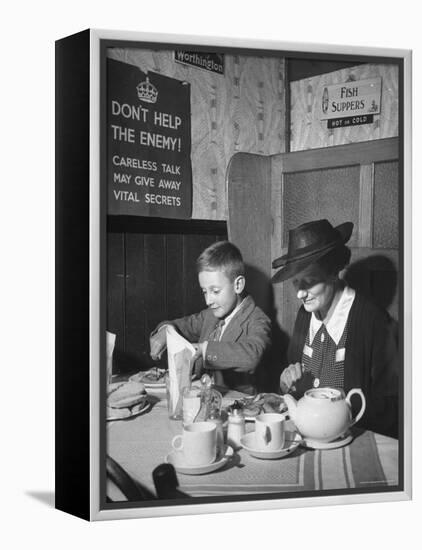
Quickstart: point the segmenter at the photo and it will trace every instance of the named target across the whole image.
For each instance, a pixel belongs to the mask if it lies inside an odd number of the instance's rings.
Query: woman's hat
[[[288,248],[288,253],[276,259],[272,263],[273,268],[283,267],[272,277],[272,282],[280,282],[286,280],[301,271],[314,262],[335,248],[344,244],[350,239],[353,229],[353,222],[346,222],[334,228],[328,220],[324,219],[303,224],[296,228],[289,231]]]

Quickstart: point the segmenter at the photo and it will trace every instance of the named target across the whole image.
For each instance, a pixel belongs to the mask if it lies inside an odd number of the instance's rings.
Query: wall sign
[[[192,210],[192,175],[190,155],[191,145],[190,100],[190,84],[151,72],[145,74],[135,66],[107,58],[107,121],[108,141],[107,162],[108,196],[108,213],[114,215],[135,215],[174,218],[190,218]]]
[[[176,50],[174,53],[175,62],[189,65],[222,75],[224,74],[224,54],[186,51],[180,50]]]
[[[373,115],[380,114],[381,108],[381,77],[357,81],[352,81],[323,87],[320,105],[320,120],[328,120],[327,127],[331,128],[362,124],[373,123]]]

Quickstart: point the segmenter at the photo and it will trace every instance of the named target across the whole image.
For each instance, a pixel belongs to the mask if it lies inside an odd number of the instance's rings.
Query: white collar
[[[346,286],[343,290],[342,294],[329,320],[326,325],[326,330],[337,345],[338,345],[345,328],[350,310],[356,294],[354,289]],[[311,345],[314,338],[323,323],[322,321],[318,319],[314,313],[312,313],[309,331],[309,340]]]
[[[235,308],[225,319],[224,317],[224,324],[222,325],[222,329],[220,335],[220,340],[227,326],[232,319],[240,309],[242,306],[245,300],[245,297]]]

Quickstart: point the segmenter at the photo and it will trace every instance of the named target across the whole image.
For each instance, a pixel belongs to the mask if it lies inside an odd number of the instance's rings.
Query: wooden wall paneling
[[[374,246],[378,248],[398,248],[399,244],[399,233],[398,229],[399,219],[399,169],[397,161],[375,163],[374,169],[374,213],[373,217],[374,231]]]
[[[228,201],[229,208],[228,229],[229,239],[240,248],[245,262],[246,272],[246,287],[259,307],[271,318],[273,330],[272,335],[273,347],[255,373],[258,390],[276,391],[279,386],[280,365],[287,346],[286,336],[276,321],[277,311],[274,288],[271,281],[271,264],[273,257],[272,249],[280,250],[281,214],[281,165],[277,164],[272,168],[271,157],[261,156],[253,154],[241,153],[232,156],[227,173]]]
[[[167,319],[167,302],[166,283],[167,275],[165,257],[166,259],[166,235],[146,234],[144,238],[145,247],[143,272],[144,276],[144,285],[143,289],[145,306],[144,310],[145,320],[145,340],[144,349],[147,349],[149,354],[149,334],[156,326],[160,322]]]
[[[359,247],[372,247],[373,208],[374,182],[373,163],[370,164],[363,164],[360,168],[360,184],[359,199],[359,215],[358,234],[357,238]]]
[[[126,266],[126,304],[125,327],[126,335],[125,358],[125,370],[146,369],[150,363],[149,355],[148,330],[145,317],[147,284],[145,270],[145,250],[144,235],[137,233],[126,233],[126,252],[125,256]]]
[[[271,246],[271,262],[285,253],[285,249],[283,239],[283,226],[284,228],[283,211],[284,173],[283,159],[282,155],[276,155],[272,158],[271,167],[271,211],[272,223]],[[278,283],[273,285],[274,309],[273,318],[279,327],[283,327],[284,318],[283,283]],[[272,270],[271,276],[275,274],[277,270]]]
[[[276,258],[282,255],[283,247],[283,210],[282,206],[283,202],[284,177],[283,172],[283,159],[281,155],[276,155],[271,163],[271,198],[270,202],[272,227],[271,236],[271,262]]]
[[[359,164],[367,164],[379,162],[386,162],[391,160],[398,159],[399,151],[399,140],[395,137],[383,139],[337,146],[320,148],[304,151],[282,154],[283,160],[283,169],[284,173],[297,172],[307,170],[313,170],[344,166],[349,166]]]
[[[184,282],[183,259],[183,236],[175,234],[166,236],[166,271],[167,275],[166,280],[167,310],[167,319],[174,319],[183,316],[185,311],[184,304]]]
[[[229,239],[240,248],[247,268],[247,287],[258,305],[267,313],[271,313],[273,299],[271,281],[271,249],[273,225],[271,214],[271,157],[245,153],[238,153],[231,158],[227,172],[228,203],[229,207],[228,226]]]
[[[345,279],[349,285],[369,297],[376,303],[388,311],[392,318],[398,320],[398,276],[399,268],[398,249],[351,248],[352,254],[351,261],[344,275]]]
[[[195,313],[205,308],[206,306],[199,284],[196,268],[196,261],[201,252],[216,240],[215,236],[205,235],[183,235],[183,311],[184,315]]]
[[[125,272],[124,249],[124,235],[120,233],[107,233],[107,330],[116,334],[115,350],[124,349],[125,345],[125,332],[124,327],[125,305]],[[119,370],[118,352],[114,354],[114,360],[113,369],[115,372]]]
[[[197,220],[167,219],[150,217],[132,216],[109,216],[107,222],[107,231],[117,233],[135,233],[168,235],[175,234],[177,235],[188,234],[227,235],[227,226],[226,222],[210,220]]]

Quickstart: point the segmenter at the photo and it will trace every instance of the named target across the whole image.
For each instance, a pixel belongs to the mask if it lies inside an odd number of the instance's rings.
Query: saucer
[[[255,442],[255,431],[248,433],[242,437],[240,441],[243,448],[253,457],[261,459],[278,459],[289,455],[298,447],[302,440],[300,435],[296,432],[286,431],[286,440],[284,445],[281,449],[273,450],[263,450],[254,448]]]
[[[321,442],[307,438],[303,438],[301,442],[302,445],[308,448],[319,450],[323,450],[336,449],[348,445],[353,439],[352,434],[348,431],[338,438],[333,441],[329,442]]]
[[[206,465],[200,466],[195,466],[187,465],[184,460],[183,454],[181,451],[173,450],[165,457],[165,462],[173,465],[178,473],[190,475],[197,475],[209,473],[217,470],[223,467],[229,460],[233,456],[234,452],[231,446],[226,446],[224,455],[218,460]]]

